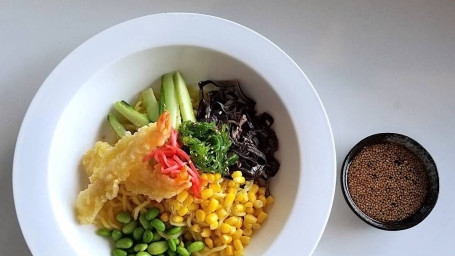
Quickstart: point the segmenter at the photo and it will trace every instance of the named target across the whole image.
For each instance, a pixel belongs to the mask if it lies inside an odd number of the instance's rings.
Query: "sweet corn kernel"
[[[228,234],[235,232],[235,227],[226,223],[223,223],[222,225],[221,223],[220,230],[223,234],[224,233]]]
[[[202,227],[201,234],[200,232],[201,237],[207,238],[210,237],[211,233],[211,232],[210,228],[206,227],[204,227],[203,229]]]
[[[221,191],[221,186],[219,184],[215,183],[214,184],[210,184],[209,188],[211,188],[214,193],[217,193]]]
[[[213,247],[213,241],[212,239],[207,237],[207,238],[204,239],[205,245],[210,249],[214,248]]]
[[[235,249],[238,251],[243,251],[244,247],[243,249],[243,245],[242,243],[239,239],[235,239],[234,241],[233,239],[233,244]]]
[[[222,175],[219,173],[215,173],[214,176],[215,176],[215,180],[218,181],[221,179]]]
[[[241,235],[240,240],[244,246],[248,245],[250,241],[251,238],[246,236],[242,236]]]
[[[212,198],[210,201],[209,205],[207,207],[206,211],[212,213],[210,212],[214,212],[217,208],[219,204],[219,201],[216,199]]]
[[[169,220],[169,213],[165,212],[164,212],[160,215],[160,219],[164,222],[168,222]]]
[[[227,234],[222,234],[220,238],[223,244],[230,244],[232,241],[232,236]]]
[[[254,208],[250,207],[247,207],[245,210],[246,213],[250,214],[254,214]]]
[[[220,204],[223,202],[220,202],[220,203],[217,207],[216,210],[219,210],[223,208],[222,204]]]
[[[198,224],[194,224],[194,226],[193,224],[191,228],[192,230],[193,231],[198,233],[201,232],[201,228]]]
[[[258,209],[259,208],[263,208],[264,205],[262,201],[260,200],[255,200],[253,204],[254,208]]]
[[[188,196],[189,194],[187,190],[183,190],[180,194],[178,194],[176,198],[179,202],[183,202]]]
[[[255,194],[258,192],[259,186],[257,184],[253,184],[249,191],[250,192],[251,192]]]
[[[252,229],[248,228],[246,228],[245,230],[244,228],[243,234],[246,236],[251,237],[252,233],[253,233]],[[252,224],[247,224],[250,225]]]
[[[205,210],[206,210],[210,202],[209,200],[206,200],[201,203],[201,207]]]
[[[192,211],[196,211],[199,207],[199,205],[195,203],[191,203],[188,207],[189,210]]]
[[[261,224],[267,219],[268,215],[268,214],[262,211],[262,212],[259,213],[257,217],[257,221],[260,225]]]
[[[260,224],[258,223],[254,223],[256,224],[252,224],[253,231],[254,230],[258,230],[260,228]]]
[[[223,244],[220,239],[219,237],[216,237],[214,240],[214,241],[215,246],[219,247],[217,246],[222,246]]]
[[[256,201],[256,194],[250,191],[249,193],[248,191],[248,199],[251,203],[252,202]]]
[[[228,183],[228,185],[229,187],[234,188],[236,185],[236,183],[232,180],[231,179]]]
[[[203,222],[205,220],[206,214],[203,210],[199,209],[197,209],[195,214],[196,216],[196,220],[199,222]]]
[[[183,217],[176,215],[175,215],[171,217],[171,220],[176,223],[180,223],[183,222]]]
[[[182,205],[185,207],[187,207],[192,204],[194,199],[193,196],[190,195],[189,194],[183,202]]]
[[[243,222],[243,218],[238,218],[238,220],[236,224],[235,225],[236,228],[240,229],[242,226]]]
[[[214,183],[215,182],[215,178],[214,174],[209,173],[208,175],[207,173],[207,179],[209,182],[210,183]]]
[[[231,234],[234,240],[235,239],[240,239],[243,233],[243,230],[239,229],[236,229],[234,233],[232,234]]]
[[[210,228],[211,230],[215,230],[218,229],[219,225],[219,224],[217,221],[215,222],[211,224],[210,223]]]
[[[252,202],[248,202],[243,205],[247,208],[252,208],[253,207],[253,203]]]
[[[181,204],[180,202],[176,200],[172,200],[171,203],[171,207],[175,210],[177,211],[178,210],[181,208]]]
[[[267,205],[270,205],[274,203],[274,198],[272,196],[268,196],[266,199]]]
[[[227,194],[224,201],[223,206],[228,209],[231,208],[233,202],[235,198],[235,194],[234,193],[231,193]]]
[[[232,216],[225,220],[225,224],[226,223],[232,226],[235,226],[239,220],[239,218],[234,216]]]
[[[200,178],[203,179],[208,180],[208,176],[207,173],[202,173],[204,174],[201,174]]]
[[[229,214],[225,209],[221,208],[222,209],[218,209],[216,212],[216,213],[218,217],[218,219],[224,219]]]
[[[187,207],[181,207],[178,211],[177,209],[177,213],[181,216],[183,216],[189,212],[187,211],[189,211]]]
[[[264,187],[260,187],[258,190],[258,194],[261,195],[263,195],[264,196],[266,192],[266,188]]]
[[[240,216],[243,212],[244,214],[245,209],[244,205],[240,204],[236,204],[233,209],[232,212],[235,215]]]
[[[233,248],[231,245],[227,245],[227,246],[224,250],[224,251],[226,255],[227,256],[232,256],[234,255]]]
[[[206,179],[201,179],[201,187],[206,187],[208,184],[208,180]]]
[[[186,232],[183,237],[187,240],[192,240],[193,239],[191,233],[190,232]]]
[[[209,224],[211,225],[212,224],[216,222],[217,222],[218,218],[219,217],[215,214],[217,213],[210,213],[210,214],[206,216],[205,221]]]
[[[229,187],[227,190],[228,193],[236,194],[237,193],[237,189],[232,187]]]
[[[255,216],[259,216],[260,213],[263,212],[263,208],[258,208],[256,209],[255,207],[254,212],[253,216],[254,215]]]
[[[161,211],[159,212],[163,212],[165,210],[164,206],[160,203],[158,203],[153,206],[156,207]]]
[[[237,202],[246,203],[247,199],[246,197],[245,199],[245,194],[243,193],[238,193],[235,200]]]
[[[261,200],[263,204],[263,207],[265,207],[267,203],[267,201],[264,195],[260,195],[259,198],[260,202]]]
[[[234,251],[234,256],[243,256],[243,252],[244,254],[243,250],[241,251]]]
[[[246,214],[246,216],[244,218],[244,223],[249,224],[253,224],[257,223],[257,218],[251,214]]]
[[[239,177],[237,178],[233,178],[233,181],[238,184],[244,184],[245,182],[245,178],[243,177]]]
[[[243,227],[245,227],[245,229],[252,229],[252,224],[245,223],[244,222]]]
[[[237,178],[242,177],[242,172],[240,171],[237,171],[233,172],[233,173],[231,177],[233,178]]]
[[[206,199],[212,196],[213,196],[213,190],[209,188],[202,190],[201,193],[201,197],[202,199]]]

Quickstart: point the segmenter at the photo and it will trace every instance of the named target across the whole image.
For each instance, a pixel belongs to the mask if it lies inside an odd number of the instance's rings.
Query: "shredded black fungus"
[[[270,178],[276,175],[280,165],[274,154],[278,149],[278,139],[271,127],[274,121],[273,117],[267,113],[257,114],[255,108],[256,102],[244,94],[237,80],[217,81],[208,80],[198,82],[200,90],[201,98],[196,117],[198,121],[213,122],[220,128],[224,124],[228,124],[232,143],[230,150],[239,156],[238,162],[228,168],[231,175],[235,170],[240,170],[245,178],[249,180],[255,180],[262,184],[266,184]],[[215,85],[219,89],[208,92],[207,97],[204,93],[204,87],[210,84]]]

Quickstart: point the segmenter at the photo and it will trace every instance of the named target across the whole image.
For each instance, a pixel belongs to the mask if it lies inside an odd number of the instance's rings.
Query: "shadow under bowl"
[[[422,222],[430,213],[436,204],[439,192],[439,179],[436,165],[433,159],[427,150],[417,142],[409,137],[404,135],[393,133],[380,133],[369,136],[362,140],[353,147],[347,155],[342,165],[341,172],[341,187],[345,200],[354,213],[361,219],[368,224],[379,229],[391,231],[396,231],[410,228]],[[417,156],[423,163],[428,180],[428,190],[427,195],[420,209],[415,214],[403,220],[394,222],[385,222],[374,219],[368,216],[357,207],[351,196],[348,185],[348,174],[350,165],[358,153],[364,148],[364,147],[381,143],[394,143],[405,147]]]

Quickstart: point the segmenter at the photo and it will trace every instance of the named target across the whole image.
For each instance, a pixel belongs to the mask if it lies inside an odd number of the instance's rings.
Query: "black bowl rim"
[[[389,231],[395,231],[404,230],[415,226],[425,219],[435,207],[439,194],[439,178],[436,164],[428,151],[423,146],[413,139],[406,135],[395,133],[378,133],[368,136],[360,141],[349,151],[344,160],[341,167],[340,179],[341,183],[341,189],[344,197],[348,205],[357,216],[366,223],[376,228]],[[347,176],[349,167],[353,159],[360,151],[360,150],[366,146],[388,141],[384,140],[391,137],[394,137],[403,141],[408,141],[421,151],[434,168],[430,170],[435,178],[435,189],[430,191],[434,194],[431,199],[424,199],[427,200],[431,200],[428,207],[424,207],[412,216],[404,220],[397,222],[381,222],[370,217],[361,211],[355,204],[349,192],[347,181]],[[408,146],[401,144],[410,150],[411,150]],[[422,156],[416,155],[420,158]]]

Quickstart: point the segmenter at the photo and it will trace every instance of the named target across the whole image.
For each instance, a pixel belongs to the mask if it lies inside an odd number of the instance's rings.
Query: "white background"
[[[30,255],[20,231],[15,214],[12,193],[11,177],[14,146],[21,122],[32,97],[52,69],[72,50],[87,39],[110,26],[135,17],[162,12],[196,12],[223,17],[247,26],[270,39],[292,57],[312,81],[326,108],[333,128],[339,167],[349,149],[362,138],[377,132],[396,132],[406,134],[421,143],[432,155],[438,165],[440,178],[440,196],[435,209],[421,224],[409,230],[396,232],[380,231],[366,225],[351,212],[340,192],[338,178],[334,204],[329,223],[314,255],[455,255],[455,170],[453,166],[455,155],[455,13],[455,0],[427,0],[367,1],[355,0],[333,1],[324,0],[298,1],[275,1],[253,0],[244,1],[220,0],[193,1],[111,0],[89,1],[84,0],[28,1],[0,0],[0,119],[2,123],[0,138],[0,249],[3,255]],[[36,213],[39,222],[39,208]]]

